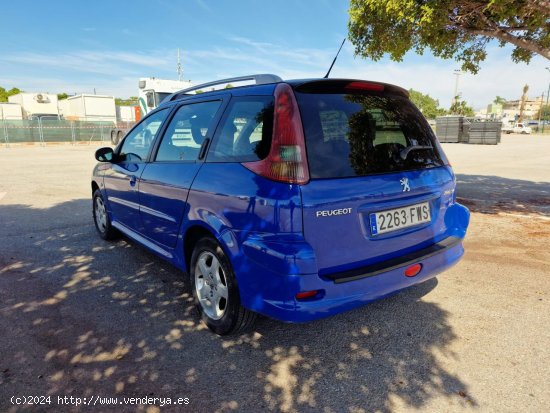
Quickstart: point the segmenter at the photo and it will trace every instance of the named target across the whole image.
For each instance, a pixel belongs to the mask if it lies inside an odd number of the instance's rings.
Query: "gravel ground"
[[[220,338],[210,333],[198,321],[190,307],[190,295],[183,275],[135,244],[122,240],[110,244],[99,239],[91,222],[89,181],[94,148],[89,146],[0,147],[0,332],[0,411],[58,412],[63,411],[213,412],[217,411],[266,412],[534,412],[548,411],[550,404],[550,269],[550,139],[510,135],[497,146],[444,144],[459,179],[458,195],[472,210],[471,228],[465,241],[466,255],[457,266],[433,280],[376,303],[338,316],[304,325],[291,325],[261,318],[253,332],[238,337]],[[188,398],[189,405],[159,407],[160,399],[153,405],[101,405],[97,397],[116,397],[124,404],[122,397]],[[51,396],[51,404],[36,406],[14,406],[10,400],[12,396]],[[59,405],[73,397],[97,406]]]

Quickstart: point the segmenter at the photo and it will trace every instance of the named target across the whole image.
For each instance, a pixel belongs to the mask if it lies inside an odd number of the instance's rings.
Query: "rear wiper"
[[[411,151],[421,150],[434,149],[432,148],[434,147],[430,146],[413,145],[405,148],[401,150],[399,154],[402,159],[402,160],[406,160],[408,155]]]

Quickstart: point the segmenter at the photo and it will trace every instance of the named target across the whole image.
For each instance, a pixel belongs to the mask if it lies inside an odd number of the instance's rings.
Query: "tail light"
[[[305,143],[301,119],[297,103],[291,87],[285,83],[281,83],[276,86],[274,94],[274,118],[272,142],[270,152],[264,160],[243,163],[243,166],[264,177],[276,181],[297,184],[306,184],[309,180],[309,173],[306,154]]]

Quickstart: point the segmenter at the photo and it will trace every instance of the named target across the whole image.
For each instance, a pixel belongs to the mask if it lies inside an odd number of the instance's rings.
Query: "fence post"
[[[77,144],[76,143],[76,139],[74,127],[74,121],[70,121],[71,136],[72,144],[73,145]]]
[[[91,127],[92,131],[89,141],[88,142],[90,145],[92,140],[93,140],[95,133],[95,125],[94,125]],[[89,126],[88,129],[90,128]]]
[[[46,146],[44,138],[42,126],[42,121],[40,117],[38,120],[39,133],[40,145],[42,146]]]
[[[7,127],[6,123],[3,119],[2,121],[4,133],[4,138],[6,147],[9,148],[9,139]]]

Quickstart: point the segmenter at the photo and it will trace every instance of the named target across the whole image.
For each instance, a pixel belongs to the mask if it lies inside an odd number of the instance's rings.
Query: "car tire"
[[[93,192],[93,203],[92,207],[94,223],[97,230],[101,238],[105,240],[111,240],[117,238],[119,235],[118,231],[112,226],[101,191],[98,189]]]
[[[111,141],[112,145],[116,146],[118,142],[117,139],[117,131],[118,130],[114,129],[112,130],[111,131]]]
[[[227,335],[246,331],[251,328],[255,321],[257,314],[241,306],[239,290],[230,262],[220,245],[212,238],[206,237],[197,242],[192,253],[190,267],[190,282],[197,310],[202,320],[210,330],[219,335]]]
[[[117,145],[120,143],[124,136],[124,133],[123,132],[119,130],[117,133],[117,137],[116,142]]]

